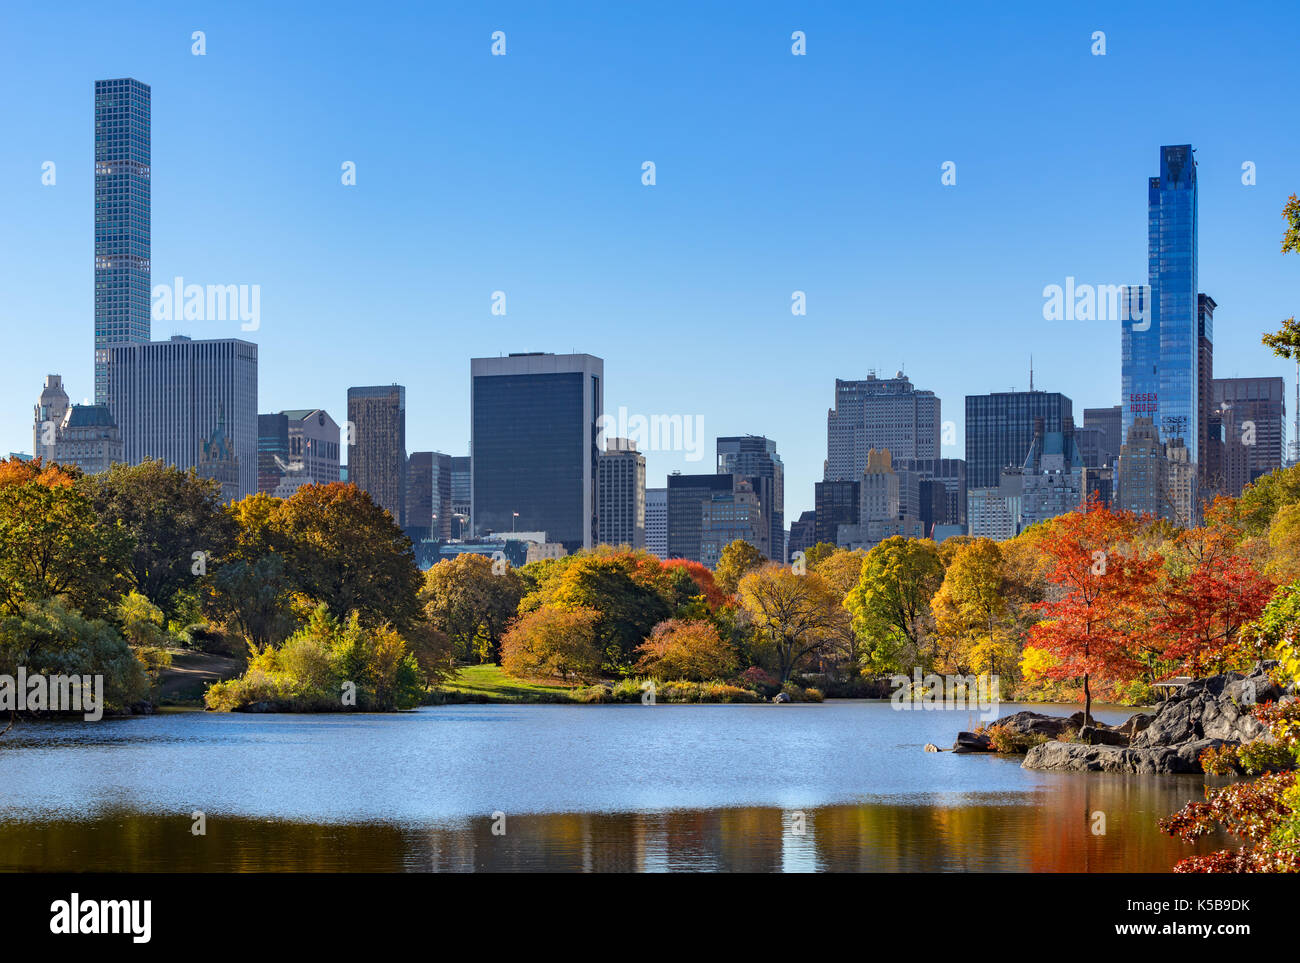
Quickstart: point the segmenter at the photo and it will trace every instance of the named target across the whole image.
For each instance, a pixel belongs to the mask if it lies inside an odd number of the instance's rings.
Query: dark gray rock
[[[1171,748],[1136,749],[1113,746],[1055,742],[1047,742],[1030,749],[1023,763],[1024,768],[1052,771],[1095,771],[1150,774],[1193,773],[1202,771],[1199,762],[1194,759],[1189,762],[1177,751]]]
[[[1121,729],[1114,729],[1096,725],[1092,726],[1084,726],[1079,730],[1078,737],[1079,742],[1089,745],[1102,745],[1128,747],[1130,743],[1130,737]]]
[[[1070,729],[1078,730],[1082,727],[1084,720],[1083,712],[1079,712],[1069,717],[1054,716],[1028,711],[1021,711],[992,722],[989,727],[997,726],[1007,729],[1016,735],[1025,736],[1042,736],[1053,739]]]
[[[1269,679],[1266,667],[1258,666],[1248,674],[1229,673],[1190,682],[1160,706],[1150,724],[1131,741],[1132,748],[1176,746],[1208,739],[1242,743],[1264,737],[1266,728],[1252,715],[1255,703],[1280,699],[1287,693]]]
[[[1139,712],[1130,717],[1125,723],[1118,727],[1119,731],[1123,732],[1129,738],[1130,742],[1141,732],[1148,728],[1151,722],[1155,717],[1154,713],[1145,713]]]
[[[994,751],[988,737],[982,734],[964,731],[958,733],[953,749],[955,753],[990,752]]]
[[[780,704],[789,703],[792,701],[790,695],[784,692],[781,692],[773,697],[771,701],[775,704]]]

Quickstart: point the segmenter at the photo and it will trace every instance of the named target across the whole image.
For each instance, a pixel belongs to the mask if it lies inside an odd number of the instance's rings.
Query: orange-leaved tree
[[[1056,660],[1046,672],[1053,678],[1083,678],[1085,723],[1091,724],[1092,679],[1120,681],[1137,677],[1142,671],[1141,649],[1149,644],[1150,621],[1144,617],[1145,603],[1161,567],[1160,556],[1140,551],[1134,541],[1143,523],[1131,513],[1113,513],[1094,499],[1084,509],[1055,518],[1040,546],[1051,564],[1047,576],[1051,591],[1048,598],[1037,606],[1046,618],[1031,631],[1031,644],[1049,652]]]

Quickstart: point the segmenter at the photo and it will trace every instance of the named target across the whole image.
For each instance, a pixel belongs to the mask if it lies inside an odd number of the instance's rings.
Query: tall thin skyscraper
[[[471,360],[471,523],[475,535],[514,531],[545,531],[549,542],[560,542],[569,553],[594,546],[597,538],[598,421],[603,413],[603,360],[588,354],[559,355],[539,352]]]
[[[1200,463],[1200,356],[1198,296],[1198,212],[1196,166],[1191,145],[1162,146],[1159,176],[1148,179],[1148,280],[1151,298],[1145,316],[1127,316],[1121,321],[1123,366],[1122,385],[1125,442],[1136,417],[1150,417],[1161,439],[1184,438],[1191,464]]]
[[[598,541],[603,544],[644,549],[646,540],[645,456],[637,451],[635,442],[625,438],[606,438],[606,452],[601,453],[598,464],[599,470]]]
[[[107,365],[109,344],[148,342],[150,338],[151,176],[151,87],[131,78],[95,81],[94,88],[94,391],[96,404],[108,403]]]
[[[351,424],[348,441],[348,481],[370,494],[375,503],[387,510],[399,527],[405,525],[407,456],[406,447],[406,408],[405,387],[397,384],[382,386],[361,386],[348,388],[348,420]]]

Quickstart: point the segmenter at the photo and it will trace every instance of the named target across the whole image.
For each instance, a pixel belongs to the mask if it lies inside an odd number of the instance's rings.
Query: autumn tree
[[[601,613],[589,608],[544,606],[521,616],[511,624],[502,641],[502,666],[509,674],[522,678],[558,678],[565,681],[591,680],[598,677],[604,652],[597,629]]]
[[[1158,556],[1143,556],[1131,547],[1139,524],[1133,514],[1114,514],[1094,500],[1082,511],[1071,512],[1053,519],[1040,546],[1050,561],[1049,582],[1055,591],[1038,607],[1045,617],[1031,632],[1032,645],[1046,650],[1055,660],[1046,673],[1053,678],[1082,678],[1086,721],[1091,724],[1092,679],[1122,680],[1138,676],[1143,666],[1136,653],[1135,635],[1142,629],[1141,613],[1162,562]]]
[[[1016,654],[1014,642],[1005,623],[1009,607],[1007,596],[1004,555],[998,543],[988,538],[979,538],[962,546],[953,557],[945,573],[943,583],[933,601],[938,635],[958,640],[960,654],[954,667],[959,672],[981,669],[996,675],[1000,664],[1006,668],[1013,664]]]
[[[653,627],[673,614],[667,602],[655,589],[634,577],[634,562],[626,557],[593,555],[579,558],[550,583],[533,602],[561,608],[583,608],[595,610],[599,616],[595,631],[605,654],[605,664],[613,670],[628,665],[633,661],[635,649],[648,637]]]
[[[11,463],[0,462],[0,607],[16,616],[25,602],[42,602],[62,595],[89,616],[107,615],[121,587],[115,583],[131,549],[131,537],[121,524],[99,516],[88,494],[79,485],[76,476],[57,469],[42,469],[39,464],[18,468]]]
[[[720,636],[716,628],[708,621],[675,619],[663,622],[656,626],[647,640],[637,650],[639,657],[635,667],[636,672],[647,674],[659,681],[678,680],[703,681],[728,677],[737,669],[737,655],[735,649]]]
[[[280,505],[271,522],[275,536],[281,540],[286,566],[295,590],[318,602],[326,603],[332,616],[342,623],[355,611],[364,627],[390,622],[401,632],[420,616],[418,593],[421,580],[411,543],[388,512],[376,504],[367,493],[351,484],[334,483],[326,485],[304,485]]]
[[[853,616],[853,627],[866,643],[868,668],[874,671],[887,671],[911,667],[929,661],[933,654],[925,651],[926,623],[931,611],[931,601],[944,575],[936,544],[929,539],[915,539],[893,536],[873,547],[865,556],[859,581],[842,602]]]
[[[1252,654],[1242,649],[1242,629],[1261,615],[1272,594],[1274,585],[1233,549],[1229,536],[1220,531],[1201,528],[1182,531],[1170,546],[1165,575],[1153,597],[1160,610],[1155,629],[1164,641],[1164,657],[1179,662],[1183,670],[1195,674],[1220,672],[1230,664],[1243,666],[1253,660]]]
[[[833,592],[822,578],[814,572],[799,575],[788,566],[771,563],[746,575],[737,587],[740,605],[753,627],[771,646],[775,656],[781,682],[788,681],[791,673],[809,658],[832,651],[844,614]]]
[[[425,574],[420,597],[425,614],[432,626],[447,636],[455,652],[465,660],[479,658],[499,663],[501,641],[509,622],[516,616],[525,586],[519,572],[512,567],[482,555],[462,554],[432,566]]]
[[[736,539],[724,547],[714,568],[714,578],[719,588],[728,595],[734,594],[741,578],[749,572],[763,565],[767,560],[756,547],[742,539]]]

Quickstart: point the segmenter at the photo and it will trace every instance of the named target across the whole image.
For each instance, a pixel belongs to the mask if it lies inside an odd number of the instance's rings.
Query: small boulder
[[[780,692],[773,697],[771,701],[775,704],[779,704],[790,703],[792,700],[788,693]]]
[[[1101,726],[1084,726],[1079,729],[1078,738],[1079,742],[1088,745],[1099,745],[1128,747],[1130,740],[1129,736],[1120,729],[1113,729]]]
[[[957,738],[952,750],[956,753],[993,752],[993,747],[988,737],[979,733],[963,731],[958,733]]]
[[[927,743],[924,747],[924,752],[942,752],[943,750],[931,743]]]

